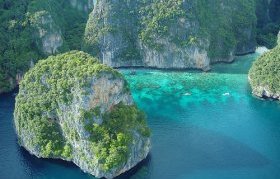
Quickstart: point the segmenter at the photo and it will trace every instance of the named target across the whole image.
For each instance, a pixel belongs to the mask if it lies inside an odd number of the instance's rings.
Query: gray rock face
[[[277,100],[280,100],[280,93],[275,92],[277,93],[271,91],[269,87],[265,86],[256,86],[258,87],[253,87],[253,89],[252,93],[257,96],[261,98],[269,98]]]
[[[249,81],[251,84],[252,90],[252,94],[253,94],[258,97],[261,98],[268,98],[276,100],[280,100],[280,92],[275,92],[275,91],[273,92],[269,86],[256,85],[252,85],[252,81],[250,75],[248,77]]]
[[[89,138],[88,132],[84,129],[84,125],[83,121],[78,120],[82,110],[87,110],[99,107],[101,112],[105,112],[112,108],[121,102],[126,105],[133,105],[133,100],[130,93],[123,93],[124,81],[120,79],[111,80],[113,76],[109,75],[106,75],[100,78],[92,80],[92,90],[90,94],[85,96],[80,94],[80,88],[73,89],[74,98],[73,103],[69,106],[60,105],[62,110],[60,115],[58,116],[61,126],[65,126],[62,129],[66,140],[70,142],[73,147],[73,157],[72,161],[84,171],[93,175],[99,178],[104,177],[108,178],[112,178],[121,174],[127,171],[136,165],[141,161],[146,158],[149,152],[151,146],[149,138],[144,138],[135,130],[133,138],[133,145],[131,145],[129,153],[130,153],[129,157],[126,163],[119,167],[114,169],[109,172],[102,171],[102,166],[96,157],[95,158],[96,154],[91,150],[92,147],[90,142],[88,142]],[[76,132],[80,137],[80,140],[76,140],[72,138],[71,133],[69,133],[69,129]],[[93,119],[95,123],[102,125],[103,119],[99,117],[94,117]]]
[[[95,0],[69,0],[72,7],[73,7],[81,11],[85,11],[83,12],[88,13],[93,7],[95,3]]]
[[[252,93],[257,96],[261,98],[268,98],[278,100],[280,100],[280,90],[279,86],[280,82],[279,78],[280,72],[279,74],[280,60],[280,47],[279,45],[274,48],[262,54],[253,64],[249,72],[248,78],[251,86],[252,88]]]
[[[223,62],[230,62],[234,60],[235,55],[241,55],[254,52],[256,44],[255,39],[255,25],[254,12],[248,12],[248,21],[246,25],[238,25],[239,21],[235,22],[235,16],[244,6],[239,7],[239,2],[230,2],[229,4],[213,2],[212,4],[204,7],[207,12],[215,14],[218,18],[213,20],[208,17],[201,17],[200,11],[202,11],[196,1],[183,1],[179,8],[182,8],[187,14],[167,24],[168,32],[164,35],[157,33],[151,35],[152,42],[160,45],[160,50],[149,45],[141,38],[142,33],[146,28],[143,22],[146,17],[149,17],[149,22],[154,20],[144,12],[146,8],[150,8],[149,4],[142,3],[141,1],[130,1],[124,0],[120,1],[108,0],[99,0],[96,5],[88,20],[85,36],[84,50],[94,55],[99,56],[103,63],[115,67],[139,66],[161,68],[173,68],[177,69],[192,68],[210,70],[210,63]],[[233,34],[225,33],[224,31],[237,31]],[[225,17],[228,22],[220,21],[218,20]],[[200,21],[209,19],[209,23]],[[230,23],[237,23],[235,26]],[[155,10],[154,16],[157,15]],[[153,1],[158,3],[161,1]],[[203,31],[207,28],[207,32]],[[191,17],[193,13],[195,16]],[[230,37],[223,37],[227,35]]]
[[[255,36],[254,27],[252,23],[252,26],[245,29],[241,29],[240,32],[241,35],[240,36],[245,39],[242,39],[242,42],[239,42],[236,47],[235,54],[236,55],[244,55],[250,53],[255,52],[256,48]]]
[[[51,15],[48,11],[39,11],[34,14],[34,17],[32,23],[35,30],[36,28],[35,35],[36,33],[37,46],[42,48],[42,50],[46,55],[53,54],[57,52],[58,52],[58,48],[62,46],[63,42],[61,30],[59,26],[55,24],[55,23]]]
[[[183,49],[173,44],[169,44],[168,41],[166,45],[168,48],[161,52],[159,52],[156,50],[151,49],[143,45],[142,47],[143,51],[143,60],[142,62],[143,66],[148,67],[160,68],[165,69],[181,69],[192,68],[201,69],[206,71],[210,69],[210,59],[208,56],[207,51],[196,46],[190,46],[189,48],[185,48]]]
[[[90,94],[86,95],[81,94],[81,90],[78,84],[72,89],[73,97],[73,102],[69,105],[59,104],[60,112],[57,116],[53,116],[53,114],[45,114],[52,118],[57,119],[62,130],[62,133],[65,139],[72,147],[72,155],[71,159],[62,157],[57,157],[64,160],[71,161],[81,168],[85,172],[89,173],[99,178],[103,177],[112,178],[125,172],[132,168],[141,161],[146,158],[150,150],[151,144],[150,139],[144,137],[135,130],[132,144],[129,149],[129,156],[126,162],[120,166],[108,172],[104,171],[96,156],[97,154],[92,151],[92,144],[89,142],[90,134],[85,130],[84,123],[81,118],[81,111],[99,107],[102,114],[121,102],[126,105],[133,105],[133,100],[130,93],[123,93],[124,81],[120,79],[116,79],[112,80],[112,75],[105,75],[100,78],[92,78],[92,84],[94,84],[91,89]],[[33,133],[29,131],[24,131],[18,128],[17,129],[21,145],[25,147],[30,153],[40,158],[44,157],[40,151],[39,148],[30,146],[29,141],[32,141]],[[101,116],[96,116],[90,120],[93,120],[98,124],[102,124],[103,120]],[[73,133],[79,136],[78,139],[73,137]],[[43,78],[41,82],[45,82]]]
[[[277,44],[280,45],[280,31],[279,31],[277,40]]]
[[[68,50],[69,50],[69,43],[72,45],[71,39],[73,35],[70,30],[77,28],[77,24],[76,24],[78,20],[75,19],[69,20],[69,18],[73,18],[70,14],[68,18],[68,13],[76,13],[79,19],[81,24],[85,21],[86,23],[87,16],[92,9],[94,5],[95,1],[91,0],[80,0],[82,1],[74,0],[65,0],[57,4],[52,4],[52,6],[47,5],[55,2],[50,1],[41,4],[37,1],[33,8],[32,3],[29,8],[33,10],[27,13],[32,17],[30,19],[33,30],[33,34],[32,35],[35,41],[38,48],[43,54],[48,55],[54,54]],[[59,9],[65,7],[67,10],[59,12]],[[70,42],[66,40],[70,38]],[[36,3],[37,3],[38,8],[36,7]]]
[[[134,104],[131,94],[128,88],[127,83],[122,76],[115,71],[96,62],[93,66],[88,54],[73,51],[61,56],[54,60],[52,56],[51,58],[38,63],[25,76],[21,83],[19,93],[16,99],[16,107],[14,115],[15,125],[19,143],[32,154],[40,158],[55,158],[73,162],[85,172],[89,173],[99,178],[113,178],[129,170],[147,157],[151,147],[150,134],[142,132],[148,129],[143,115]],[[64,75],[59,79],[54,75],[63,70]],[[79,68],[77,64],[87,63],[86,67]],[[74,63],[76,64],[70,68],[68,74],[66,67]],[[63,90],[63,86],[67,85],[67,83],[71,83],[67,89]],[[94,71],[93,68],[99,69],[99,72]],[[86,72],[81,74],[81,69]],[[85,58],[78,61],[77,58]],[[36,81],[32,80],[36,75]],[[52,68],[48,71],[48,66]],[[123,156],[118,159],[118,155]],[[50,97],[55,94],[56,97]],[[36,89],[31,86],[35,85]],[[121,115],[122,117],[115,117]],[[116,122],[109,122],[112,120]]]

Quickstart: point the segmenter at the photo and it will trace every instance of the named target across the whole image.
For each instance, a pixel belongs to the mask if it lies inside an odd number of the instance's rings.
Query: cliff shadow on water
[[[139,177],[146,178],[160,178],[179,177],[198,170],[233,169],[247,167],[262,167],[267,165],[271,162],[267,158],[248,146],[243,144],[232,138],[224,136],[215,132],[193,126],[189,128],[178,128],[177,126],[173,126],[176,132],[169,131],[169,133],[159,139],[155,137],[153,141],[155,148],[147,158],[131,170],[115,178],[118,179],[135,178]],[[73,170],[79,170],[79,175],[88,178],[95,178],[84,173],[76,167],[73,163],[60,160],[44,159],[39,159],[29,154],[25,149],[21,148],[20,152],[25,160],[31,168],[39,173],[41,171],[46,169],[51,165],[59,166],[63,168],[67,168]],[[169,143],[179,138],[182,140],[181,145]],[[155,161],[160,162],[160,166],[158,168]],[[176,171],[176,173],[170,173],[170,171]],[[180,136],[186,136],[183,138]]]
[[[177,126],[173,124],[169,123],[170,127],[161,138],[153,137],[158,139],[153,141],[153,149],[151,154],[153,159],[151,162],[153,167],[151,176],[148,174],[147,178],[179,178],[198,171],[213,170],[223,171],[221,170],[237,170],[243,168],[257,168],[269,165],[270,161],[266,157],[247,145],[244,144],[232,138],[210,130],[192,126],[186,128]],[[158,167],[154,161],[160,162],[160,167]],[[172,121],[172,119],[163,119],[165,120]],[[175,142],[180,139],[180,143]]]
[[[236,56],[234,61],[233,61],[230,63],[226,63],[222,62],[218,63],[212,65],[212,68],[210,72],[216,73],[235,74],[248,74],[249,70],[251,67],[253,63],[259,55],[258,53],[251,53],[253,54],[249,54],[241,56]]]

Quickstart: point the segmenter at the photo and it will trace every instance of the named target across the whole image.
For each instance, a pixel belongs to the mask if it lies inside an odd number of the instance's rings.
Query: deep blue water
[[[130,84],[133,96],[138,106],[146,112],[148,117],[148,123],[152,130],[152,149],[149,157],[133,170],[119,178],[127,178],[180,179],[191,178],[206,179],[229,178],[240,179],[261,178],[276,179],[280,177],[280,102],[260,100],[252,96],[247,80],[247,71],[257,55],[254,54],[239,58],[235,63],[215,65],[211,73],[163,71],[138,69],[135,74],[131,74],[131,70],[121,70]],[[73,164],[56,160],[45,160],[35,158],[17,145],[16,137],[13,127],[14,93],[0,95],[0,178],[7,179],[18,178],[22,179],[37,178],[55,179],[64,178],[95,178],[84,173]]]

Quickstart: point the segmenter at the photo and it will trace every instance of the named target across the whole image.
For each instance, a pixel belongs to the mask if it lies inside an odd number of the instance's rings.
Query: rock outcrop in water
[[[27,72],[20,84],[19,92],[16,98],[16,104],[14,118],[19,144],[25,148],[32,154],[40,158],[50,158],[61,159],[74,162],[77,165],[84,171],[98,177],[112,178],[134,167],[137,163],[146,158],[150,149],[150,132],[145,120],[145,115],[134,104],[127,84],[121,74],[107,66],[100,64],[96,59],[85,53],[76,51],[72,51],[68,53],[56,56],[52,56],[45,60],[39,61],[36,66]]]
[[[99,0],[89,18],[85,34],[84,50],[94,55],[98,55],[103,63],[114,67],[129,66],[140,66],[162,68],[194,68],[206,70],[210,69],[210,64],[221,61],[225,62],[229,62],[233,61],[235,55],[241,55],[255,51],[255,27],[256,21],[254,0],[243,0],[222,2],[218,1],[186,0],[155,0],[143,1],[137,0],[133,1],[123,0],[119,1],[107,0]]]
[[[280,100],[280,48],[280,44],[278,44],[275,48],[268,52],[264,54],[259,58],[254,63],[252,67],[249,72],[249,80],[252,87],[253,93],[255,95],[259,97],[276,99]]]

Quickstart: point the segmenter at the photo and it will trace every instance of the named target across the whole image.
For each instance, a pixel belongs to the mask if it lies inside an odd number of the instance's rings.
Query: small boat
[[[190,93],[185,93],[184,96],[190,96],[192,94]]]
[[[231,94],[229,93],[224,93],[223,96],[229,96]]]

